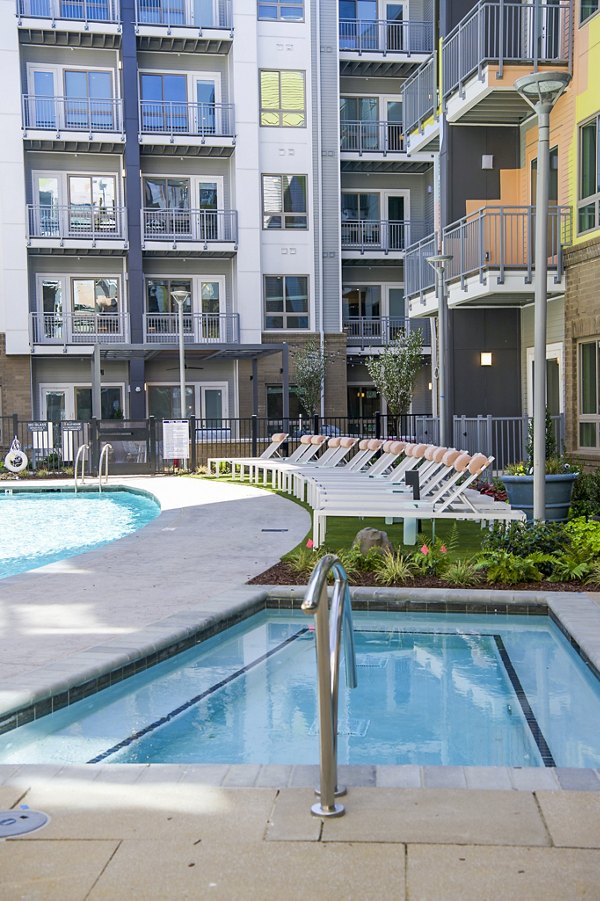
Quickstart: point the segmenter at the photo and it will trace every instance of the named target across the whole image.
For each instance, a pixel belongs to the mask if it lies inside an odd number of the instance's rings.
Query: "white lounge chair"
[[[215,463],[215,473],[217,477],[219,476],[220,464],[224,462],[232,464],[232,475],[234,472],[234,466],[254,459],[267,459],[273,457],[279,450],[288,437],[288,433],[276,433],[272,435],[270,444],[268,446],[258,458],[239,458],[227,457],[209,458],[207,462],[208,474],[211,475],[212,464]]]

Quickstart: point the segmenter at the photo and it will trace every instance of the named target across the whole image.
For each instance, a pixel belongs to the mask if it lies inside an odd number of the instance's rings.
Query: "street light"
[[[183,307],[190,297],[190,292],[184,289],[177,289],[171,292],[171,296],[178,306],[178,320],[179,354],[180,386],[180,419],[186,419],[186,389],[185,366],[184,334],[183,321]]]
[[[552,108],[567,86],[571,78],[568,73],[556,72],[537,72],[518,79],[514,87],[536,112],[538,121],[538,140],[535,223],[534,338],[533,439],[533,518],[542,522],[545,518],[545,432],[547,376],[546,371],[547,295],[547,229],[549,198],[549,119]],[[558,240],[561,235],[557,227]]]
[[[425,258],[435,271],[438,302],[439,346],[438,369],[439,403],[439,439],[440,445],[449,447],[452,442],[452,415],[448,395],[448,311],[444,280],[444,271],[446,264],[452,260],[452,255],[440,254]]]

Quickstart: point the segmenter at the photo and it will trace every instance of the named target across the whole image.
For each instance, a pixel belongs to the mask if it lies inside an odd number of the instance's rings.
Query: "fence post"
[[[381,439],[381,415],[380,411],[375,411],[375,438],[379,440]]]
[[[313,434],[318,436],[319,432],[319,414],[314,414],[313,421]]]
[[[150,416],[148,422],[148,441],[149,461],[154,473],[157,471],[157,452],[156,429],[156,421],[154,416]]]
[[[91,445],[90,452],[90,465],[97,474],[99,470],[100,438],[99,422],[97,418],[92,418],[90,422]]]
[[[526,460],[529,425],[529,418],[528,414],[523,414],[522,418],[521,439],[521,444],[519,456],[519,460]]]
[[[13,434],[13,438],[16,437],[18,438],[18,426],[19,428],[18,414],[14,413],[12,415]],[[11,441],[12,443],[12,438]]]
[[[189,419],[189,437],[191,446],[190,463],[190,470],[195,472],[197,464],[197,455],[196,432],[196,419],[195,415],[191,415]]]
[[[485,452],[488,457],[494,455],[496,461],[498,456],[493,447],[493,418],[491,414],[488,414],[486,424],[486,450]]]
[[[251,443],[252,451],[251,456],[255,458],[258,454],[258,418],[256,414],[252,414],[251,419]]]

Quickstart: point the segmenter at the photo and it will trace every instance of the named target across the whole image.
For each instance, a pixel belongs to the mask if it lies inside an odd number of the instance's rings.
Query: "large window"
[[[342,291],[343,317],[344,320],[358,318],[378,319],[381,314],[381,286],[377,285],[372,285],[363,287],[353,286],[344,287]]]
[[[598,0],[581,0],[580,17],[580,23],[583,23],[585,21],[597,12],[599,7]]]
[[[72,292],[73,312],[86,314],[99,313],[117,313],[119,308],[119,301],[118,280],[114,278],[77,278],[72,280]]]
[[[270,420],[283,420],[283,387],[280,385],[266,385],[266,404],[267,418]],[[298,397],[296,387],[291,385],[289,388],[289,418],[296,421],[300,416],[307,417],[306,411]]]
[[[301,21],[304,16],[304,0],[258,0],[258,20],[292,20]]]
[[[183,312],[188,315],[192,309],[192,283],[190,279],[179,279],[158,278],[146,280],[146,308],[148,313],[165,314],[178,313],[177,303],[173,298],[173,291],[186,291],[188,296],[183,305]]]
[[[265,329],[292,329],[296,330],[309,328],[308,301],[308,278],[304,276],[265,276]]]
[[[600,143],[599,137],[600,125],[600,116],[595,118],[581,126],[579,130],[579,189],[578,212],[578,231],[582,233],[598,227],[600,223],[599,207],[600,203],[600,167],[599,163]]]
[[[592,341],[580,342],[578,350],[578,439],[580,449],[600,449],[599,432],[600,425],[599,384],[599,363],[600,341],[596,339]]]
[[[262,181],[263,195],[263,229],[307,229],[307,206],[306,175],[263,175]]]
[[[305,75],[303,71],[282,70],[260,70],[260,125],[271,127],[304,127],[306,123],[305,108]]]

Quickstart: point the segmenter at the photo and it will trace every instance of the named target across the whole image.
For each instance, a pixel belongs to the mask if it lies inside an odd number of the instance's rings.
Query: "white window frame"
[[[307,71],[302,69],[295,69],[268,67],[260,67],[258,73],[259,127],[270,128],[288,128],[292,129],[301,128],[307,128],[308,109],[307,86]],[[261,78],[263,72],[273,72],[278,73],[280,77],[284,72],[291,72],[302,75],[303,83],[303,105],[302,109],[296,108],[284,108],[282,107],[270,109],[262,106],[262,101]],[[283,119],[286,113],[303,114],[303,122],[299,125],[285,125]],[[268,114],[278,114],[279,122],[275,124],[269,124],[261,122],[263,113]],[[279,98],[281,102],[281,76],[279,82]]]
[[[229,383],[226,381],[196,381],[186,376],[186,390],[190,388],[194,388],[194,414],[199,420],[206,417],[198,415],[198,410],[204,411],[205,407],[204,397],[206,390],[221,390],[222,394],[222,419],[229,419]],[[146,381],[146,389],[153,387],[160,387],[179,388],[179,381],[176,379],[171,381],[157,380]],[[148,407],[146,410],[148,414]]]
[[[311,278],[309,274],[305,273],[283,273],[279,272],[275,273],[270,272],[262,274],[262,327],[264,332],[269,334],[276,333],[287,333],[296,332],[305,334],[314,329],[312,311],[313,306],[311,298]],[[266,306],[266,277],[283,278],[305,278],[307,282],[307,312],[308,324],[307,328],[294,327],[268,328],[266,324],[267,315]],[[284,310],[281,315],[285,319],[288,315],[295,316],[304,315],[295,313],[287,314]],[[279,314],[268,314],[274,316]]]
[[[138,71],[138,85],[140,100],[142,100],[141,91],[141,77],[144,75],[152,75],[159,76],[166,75],[181,76],[186,78],[186,90],[187,102],[193,104],[197,103],[196,86],[197,81],[213,80],[215,83],[215,103],[220,105],[222,94],[222,76],[220,72],[216,71],[194,71],[193,73],[176,69],[172,70],[164,68],[140,68]]]
[[[185,173],[164,172],[156,173],[142,172],[141,176],[142,186],[142,205],[144,202],[144,193],[145,181],[148,179],[167,179],[171,178],[180,180],[185,179],[189,180],[190,184],[190,198],[191,202],[190,209],[199,209],[199,192],[200,184],[204,182],[215,182],[217,185],[217,210],[224,210],[224,176],[220,175],[204,175],[196,173],[192,175]]]
[[[577,341],[576,348],[576,367],[575,371],[576,379],[576,389],[577,401],[576,408],[577,412],[576,421],[576,446],[581,453],[593,455],[600,455],[600,411],[595,414],[581,412],[581,346],[585,344],[596,344],[596,355],[597,367],[600,360],[600,336],[588,336]],[[590,423],[595,425],[596,429],[597,444],[595,447],[583,446],[580,445],[580,425],[583,423]],[[596,376],[597,381],[596,388],[598,410],[600,410],[600,373],[597,369]]]
[[[564,414],[564,345],[562,341],[546,345],[546,360],[557,360],[559,368],[559,384],[560,388],[559,397],[559,413]],[[527,416],[533,416],[533,379],[534,347],[528,347],[527,350]]]
[[[75,382],[46,382],[40,383],[38,387],[39,407],[42,419],[47,418],[46,395],[51,392],[65,392],[65,420],[75,420],[75,388],[87,388],[92,389],[92,384],[84,381],[77,381]],[[121,391],[122,409],[125,416],[125,405],[128,400],[125,382],[107,381],[103,380],[101,388],[119,388]]]

